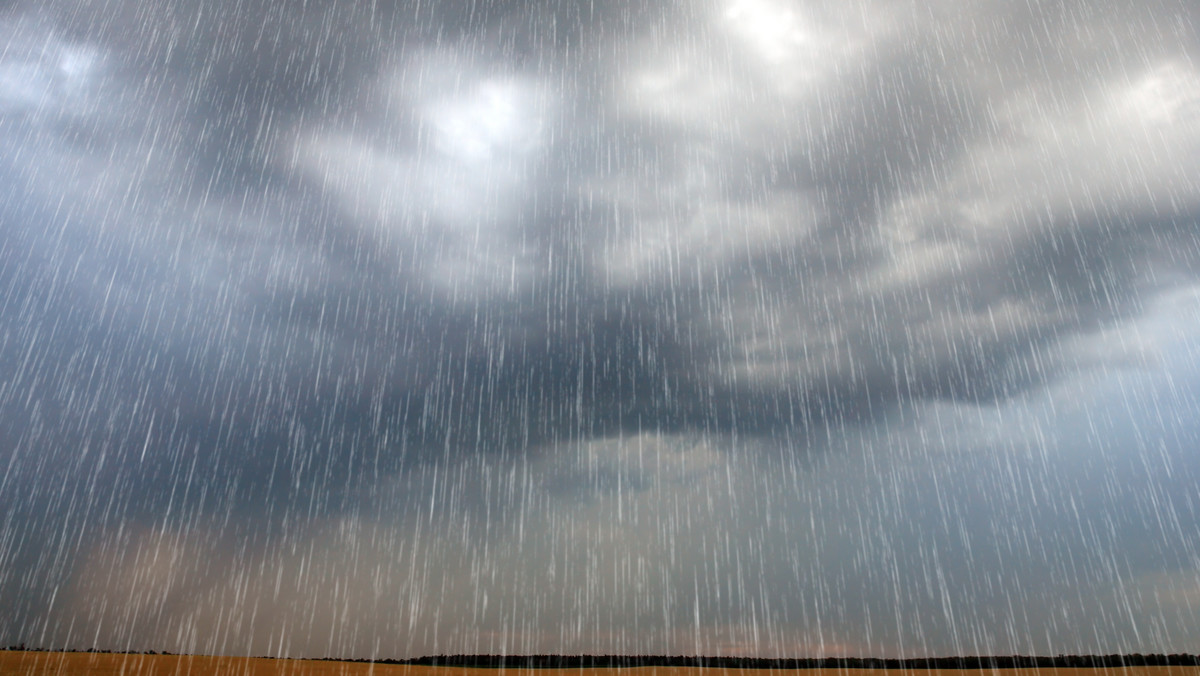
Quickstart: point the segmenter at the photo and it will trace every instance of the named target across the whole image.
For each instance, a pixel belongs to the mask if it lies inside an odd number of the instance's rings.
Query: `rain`
[[[1126,2],[843,0],[468,0],[375,2],[340,0],[0,0],[0,646],[371,659],[443,654],[692,655],[770,657],[1200,653],[1200,152],[1200,6],[1188,0]]]

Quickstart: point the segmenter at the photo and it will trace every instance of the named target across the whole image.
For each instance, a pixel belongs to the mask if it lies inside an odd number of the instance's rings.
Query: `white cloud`
[[[969,241],[973,247],[965,258],[994,256],[997,247],[1045,229],[1070,230],[1108,226],[1114,220],[1175,212],[1200,205],[1200,186],[1193,179],[1200,154],[1200,77],[1191,67],[1175,62],[1158,63],[1134,78],[1110,80],[1070,105],[1044,109],[1039,99],[1016,98],[1003,102],[1002,125],[1014,135],[1007,138],[987,138],[972,146],[951,172],[895,203],[882,223],[883,230],[904,248],[933,246],[927,239],[941,237],[940,247]]]
[[[26,22],[0,22],[0,39],[6,47],[0,58],[0,112],[19,112],[52,119],[58,115],[78,115],[106,112],[96,99],[99,87],[107,75],[102,51],[90,44],[65,41],[44,32]],[[46,36],[38,41],[39,34]]]
[[[452,70],[438,59],[430,56],[427,61],[381,77],[374,84],[368,114],[343,127],[325,125],[299,129],[290,151],[277,158],[282,165],[297,167],[340,200],[346,215],[362,228],[381,236],[388,245],[428,250],[420,270],[433,286],[467,296],[515,293],[536,272],[529,257],[533,247],[522,239],[522,216],[537,198],[538,180],[543,173],[550,125],[556,109],[547,86],[526,76],[490,74],[481,70]],[[400,131],[407,119],[415,123],[419,138],[406,140]]]

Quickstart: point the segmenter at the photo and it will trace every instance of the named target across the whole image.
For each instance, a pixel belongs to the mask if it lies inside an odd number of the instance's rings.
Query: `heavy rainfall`
[[[8,0],[0,3],[0,646],[383,659],[435,654],[662,654],[812,657],[1200,652],[1200,6],[1193,1],[807,0],[424,0]]]

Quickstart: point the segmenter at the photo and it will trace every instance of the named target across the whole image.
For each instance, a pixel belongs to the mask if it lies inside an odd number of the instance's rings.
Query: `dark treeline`
[[[832,657],[824,658],[769,658],[643,655],[442,655],[403,659],[375,659],[319,658],[319,661],[475,668],[564,669],[652,667],[695,667],[737,669],[889,669],[911,670],[932,669],[956,669],[969,670],[1035,668],[1100,668],[1178,666],[1200,666],[1200,655],[1182,654],[1113,654],[1103,655],[1015,656],[968,656],[962,657],[894,658]],[[113,654],[174,655],[178,653],[149,651],[129,652],[89,649],[62,651]],[[0,649],[7,651],[57,652],[48,648],[31,648],[21,645]]]
[[[66,648],[44,647],[28,647],[24,644],[0,647],[0,651],[6,652],[67,653],[110,654],[114,655],[181,656],[188,656],[187,654],[150,650],[141,651],[133,650],[114,650],[94,648]]]
[[[561,669],[652,667],[699,667],[739,669],[964,669],[1065,668],[1103,668],[1157,666],[1200,666],[1200,656],[1184,654],[1144,654],[1114,655],[1004,656],[941,657],[900,659],[835,657],[827,658],[791,658],[785,659],[730,657],[589,655],[575,656],[553,655],[442,655],[400,660],[382,660],[378,663],[404,664],[448,667]]]

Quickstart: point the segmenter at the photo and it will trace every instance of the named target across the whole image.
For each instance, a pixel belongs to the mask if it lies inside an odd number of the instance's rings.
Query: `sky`
[[[1200,6],[1190,1],[829,0],[558,1],[0,0],[0,645],[376,659],[446,653],[582,653],[831,656],[1200,652],[1200,196]]]

